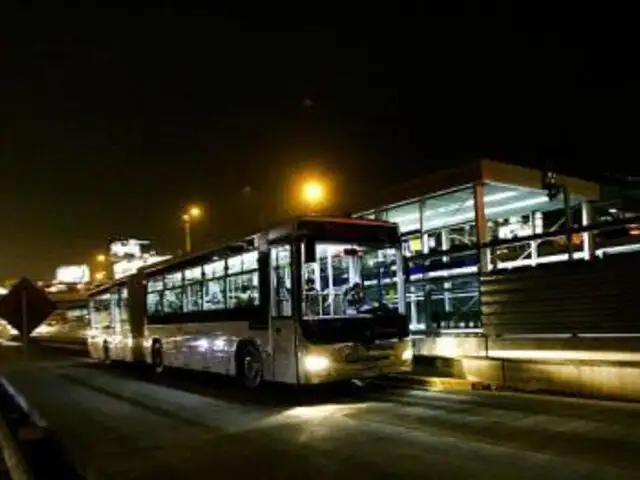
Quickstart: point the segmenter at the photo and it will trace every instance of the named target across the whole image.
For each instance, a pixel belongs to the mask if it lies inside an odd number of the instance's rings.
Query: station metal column
[[[480,247],[488,242],[488,235],[487,222],[485,213],[484,196],[484,183],[479,183],[474,186],[474,203],[476,230],[476,240],[479,247],[479,274],[486,273],[489,269],[489,257],[490,253],[489,249]]]
[[[444,281],[442,287],[443,297],[445,308],[445,312],[450,313],[452,312],[452,307],[449,292],[451,288],[451,281]],[[442,228],[441,234],[442,250],[447,251],[451,248],[450,238],[450,233],[448,227]],[[445,263],[449,263],[451,256],[444,256],[442,259]]]
[[[594,258],[595,254],[595,244],[592,231],[588,232],[583,232],[582,235],[583,245],[584,259],[587,260]],[[592,206],[589,201],[584,201],[581,206],[582,208],[582,226],[586,226],[590,225],[592,221],[593,213]]]

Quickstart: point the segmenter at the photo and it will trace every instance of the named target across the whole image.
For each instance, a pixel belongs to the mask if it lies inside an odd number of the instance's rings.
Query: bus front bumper
[[[380,376],[404,373],[410,373],[413,368],[412,361],[377,361],[379,362],[361,363],[346,363],[332,364],[323,369],[318,368],[314,371],[307,370],[303,372],[302,379],[303,383],[310,384],[318,384],[363,379],[368,379]]]

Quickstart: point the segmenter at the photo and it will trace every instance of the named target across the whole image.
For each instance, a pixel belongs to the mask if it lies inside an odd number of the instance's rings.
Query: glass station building
[[[483,159],[449,170],[443,171],[394,189],[381,201],[387,205],[355,215],[360,217],[381,219],[397,223],[404,239],[403,246],[408,265],[407,310],[410,316],[412,332],[417,336],[432,333],[479,333],[482,327],[479,300],[480,274],[495,269],[511,268],[567,260],[569,256],[568,239],[562,231],[567,226],[563,194],[550,201],[542,184],[543,172]],[[588,225],[592,217],[592,203],[599,201],[600,191],[598,184],[559,175],[556,182],[567,187],[570,200],[572,225]],[[584,233],[571,237],[571,249],[573,257],[586,259],[596,254],[592,234]],[[520,238],[557,231],[557,236],[536,240]],[[494,243],[493,247],[477,248],[488,243]]]

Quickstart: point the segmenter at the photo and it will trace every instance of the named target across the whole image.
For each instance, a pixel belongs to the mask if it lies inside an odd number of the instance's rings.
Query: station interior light
[[[423,199],[425,207],[422,213],[422,229],[428,231],[471,221],[475,218],[474,200],[470,192],[458,192],[453,194],[447,194],[431,199]],[[515,215],[529,212],[535,207],[547,210],[560,206],[554,201],[549,201],[548,197],[538,190],[519,187],[511,187],[491,185],[494,189],[493,193],[486,194],[484,200],[486,217],[490,219],[498,214]],[[405,205],[407,210],[416,208],[410,213],[402,214],[399,210],[397,215],[390,216],[388,220],[397,223],[402,231],[408,231],[417,230],[421,228],[420,215],[414,203]],[[429,203],[438,203],[441,205],[429,209]],[[460,199],[460,195],[466,195],[466,199]],[[400,210],[404,207],[396,207]]]

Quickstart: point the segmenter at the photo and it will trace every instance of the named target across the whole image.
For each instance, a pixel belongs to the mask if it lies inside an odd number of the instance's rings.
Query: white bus
[[[91,292],[90,297],[91,322],[87,338],[90,356],[100,360],[144,361],[159,373],[167,366],[208,371],[237,376],[246,387],[257,387],[264,380],[298,384],[313,384],[336,381],[364,379],[379,375],[411,371],[413,354],[405,309],[403,264],[399,234],[395,224],[372,220],[317,217],[302,217],[238,242],[178,259],[150,266],[133,275]]]

